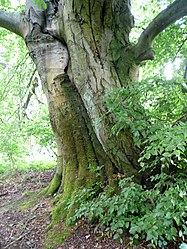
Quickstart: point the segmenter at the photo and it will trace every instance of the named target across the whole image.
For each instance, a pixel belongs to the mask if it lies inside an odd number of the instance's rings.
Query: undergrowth
[[[47,170],[51,169],[55,167],[56,163],[55,161],[42,161],[36,160],[38,161],[30,161],[26,163],[26,162],[21,163],[17,166],[15,168],[10,166],[11,165],[4,163],[6,162],[0,163],[0,173],[2,174],[6,174],[13,173],[19,171],[23,172],[26,171],[26,172],[29,171],[34,170],[38,171]]]
[[[101,193],[96,198],[92,198],[94,195],[94,188],[84,189],[80,193],[76,195],[73,201],[67,205],[67,209],[76,202],[81,203],[74,216],[70,218],[72,223],[74,223],[83,217],[87,219],[88,222],[93,222],[97,225],[96,229],[100,228],[104,229],[105,235],[113,234],[113,239],[118,239],[122,242],[127,235],[134,242],[145,240],[150,248],[168,248],[167,246],[172,243],[173,245],[177,246],[181,245],[181,248],[185,248],[184,246],[186,241],[187,233],[187,204],[186,193],[187,185],[186,176],[181,174],[179,176],[162,174],[151,178],[152,181],[157,181],[153,189],[149,190],[144,190],[140,184],[134,183],[132,178],[124,179],[120,180],[118,193],[114,193],[109,189]]]
[[[144,241],[150,248],[170,248],[172,245],[174,248],[187,249],[187,176],[186,178],[187,132],[186,105],[187,95],[181,92],[181,81],[177,79],[175,83],[154,77],[146,80],[145,82],[135,82],[130,86],[112,91],[107,97],[107,112],[106,117],[115,118],[115,124],[112,129],[112,133],[120,135],[121,130],[129,129],[133,135],[135,145],[141,152],[139,156],[140,172],[146,178],[144,183],[137,183],[131,178],[123,179],[119,181],[119,185],[117,191],[108,187],[98,194],[96,186],[83,190],[75,196],[73,200],[65,205],[68,210],[71,206],[80,203],[74,216],[70,218],[71,222],[75,222],[83,217],[89,222],[93,222],[97,225],[96,229],[101,227],[107,235],[113,234],[113,239],[119,239],[122,243],[125,237],[130,238],[133,243]]]

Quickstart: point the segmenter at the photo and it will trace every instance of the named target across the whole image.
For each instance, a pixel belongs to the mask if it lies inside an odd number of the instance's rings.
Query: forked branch
[[[136,58],[138,63],[145,60],[153,60],[154,58],[154,53],[152,49],[152,44],[157,35],[160,33],[169,26],[181,18],[187,15],[187,0],[176,0],[164,10],[158,14],[143,32],[140,37],[138,42],[135,48],[136,52]]]

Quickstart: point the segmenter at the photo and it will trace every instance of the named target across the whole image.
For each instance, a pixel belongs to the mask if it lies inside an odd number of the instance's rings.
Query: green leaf
[[[118,239],[119,238],[119,234],[117,233],[115,233],[113,237],[114,239]]]
[[[144,156],[147,160],[150,159],[151,155],[150,153],[146,153]]]
[[[137,239],[139,239],[139,235],[137,234],[135,234],[134,238]]]
[[[37,5],[38,9],[45,8],[43,9],[47,9],[47,5],[44,0],[34,0],[35,4]]]
[[[146,240],[147,241],[151,240],[153,237],[154,236],[150,233],[147,233]]]
[[[128,230],[130,223],[128,222],[126,222],[125,225],[125,226]]]
[[[47,9],[47,5],[44,0],[42,0],[42,7],[45,9]]]
[[[5,6],[5,1],[7,0],[1,0],[1,5],[4,6]]]
[[[118,233],[121,234],[123,234],[123,229],[118,229]]]

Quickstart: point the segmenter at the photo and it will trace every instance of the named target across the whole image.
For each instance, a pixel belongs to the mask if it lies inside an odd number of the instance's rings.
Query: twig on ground
[[[1,192],[0,197],[4,196],[8,194],[8,190],[7,192],[2,193]]]
[[[10,243],[6,246],[3,248],[6,249],[8,248],[15,243],[20,240],[25,236],[30,233],[30,231],[28,232],[23,234],[19,237]]]

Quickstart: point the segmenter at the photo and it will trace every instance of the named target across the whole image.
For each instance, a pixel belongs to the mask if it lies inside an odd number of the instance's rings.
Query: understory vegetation
[[[66,203],[66,209],[70,210],[72,206],[80,206],[74,213],[74,216],[68,219],[67,223],[73,224],[80,219],[84,219],[89,223],[95,223],[96,229],[102,229],[104,234],[120,240],[122,244],[128,237],[133,244],[137,244],[145,240],[149,248],[168,248],[172,246],[183,249],[187,248],[187,158],[187,115],[186,111],[187,107],[186,79],[184,77],[185,62],[181,59],[179,68],[172,71],[173,75],[171,79],[168,79],[160,72],[161,68],[157,63],[157,68],[150,73],[150,68],[149,64],[145,69],[144,79],[140,82],[135,82],[127,88],[118,89],[109,93],[106,97],[106,105],[108,110],[104,118],[111,118],[115,120],[115,124],[112,128],[111,133],[118,135],[121,129],[130,129],[133,134],[135,144],[141,151],[139,159],[140,166],[141,182],[132,178],[127,178],[122,174],[118,174],[114,177],[118,184],[114,187],[106,187],[99,183],[95,184],[88,189],[84,189],[71,200]],[[100,169],[95,167],[95,173],[98,174]]]
[[[175,245],[177,249],[180,244],[182,249],[182,246],[187,234],[187,227],[186,220],[187,214],[186,199],[186,192],[187,184],[185,175],[173,175],[171,176],[164,174],[153,176],[150,181],[157,181],[153,189],[148,190],[144,189],[140,184],[134,183],[132,179],[123,179],[119,181],[118,194],[111,189],[107,189],[96,197],[94,197],[96,193],[95,188],[85,189],[74,198],[73,202],[69,203],[70,207],[75,202],[81,203],[79,208],[71,219],[72,222],[76,222],[80,218],[85,217],[88,222],[94,222],[96,225],[96,229],[102,228],[105,235],[111,236],[115,239],[120,239],[121,243],[130,235],[130,239],[135,244],[145,239],[150,247],[151,248],[168,248],[169,245]]]
[[[186,240],[187,236],[187,179],[186,174],[187,170],[186,157],[187,153],[186,94],[181,91],[181,81],[169,81],[165,79],[157,79],[155,77],[141,82],[136,82],[128,88],[114,91],[107,96],[108,115],[115,112],[116,123],[111,131],[117,135],[121,129],[131,129],[134,135],[134,140],[136,144],[142,150],[139,160],[141,168],[140,171],[143,177],[141,183],[137,182],[133,178],[127,178],[122,174],[115,175],[119,182],[115,188],[105,187],[98,183],[88,189],[84,189],[73,198],[66,206],[67,209],[76,204],[80,205],[68,222],[73,223],[84,217],[87,222],[92,222],[96,224],[96,229],[101,228],[105,234],[121,241],[128,237],[135,243],[145,240],[150,248],[167,248],[171,245],[177,248],[187,248]]]

